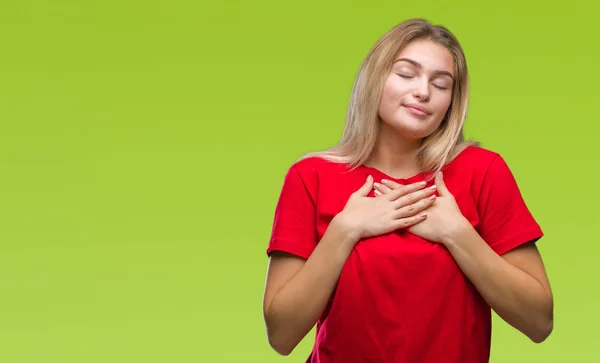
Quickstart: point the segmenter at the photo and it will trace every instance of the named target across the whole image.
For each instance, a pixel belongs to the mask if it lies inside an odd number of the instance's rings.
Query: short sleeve
[[[316,211],[315,204],[310,192],[311,190],[310,176],[302,176],[297,166],[293,165],[288,171],[284,179],[281,191],[275,210],[271,237],[269,243],[267,250],[267,255],[269,255],[274,251],[279,251],[284,252],[308,259],[317,244],[316,219]]]
[[[519,189],[514,176],[503,158],[498,154],[491,162],[484,178],[478,203],[481,223],[478,229],[481,236],[491,247],[495,252],[501,255],[527,242],[537,242],[543,235],[541,228],[530,212]]]

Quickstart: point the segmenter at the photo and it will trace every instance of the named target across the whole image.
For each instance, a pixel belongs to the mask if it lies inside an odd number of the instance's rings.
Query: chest
[[[316,217],[316,224],[319,240],[323,235],[332,219],[343,210],[350,196],[363,185],[364,181],[363,176],[346,176],[342,175],[328,178],[323,178],[320,183],[315,197]],[[477,230],[480,220],[480,214],[477,205],[476,194],[470,184],[461,179],[449,178],[446,182],[447,187],[454,197],[461,212]],[[402,233],[397,233],[399,238],[408,237]],[[372,190],[367,197],[371,198],[375,197]],[[430,182],[426,186],[434,184]],[[375,180],[377,183],[381,180]]]
[[[437,287],[461,285],[465,282],[461,271],[451,254],[443,245],[426,240],[403,229],[394,232],[359,241],[348,258],[342,273],[341,287],[350,286],[368,290],[375,289],[368,294],[379,294],[382,289],[399,298],[398,293],[405,297],[402,291],[411,291],[413,296],[431,296]],[[346,183],[324,184],[317,202],[317,227],[319,239],[323,236],[333,217],[343,210],[351,194],[361,186],[360,179]],[[449,179],[446,183],[463,214],[475,228],[479,223],[479,216],[475,197],[468,185],[454,182]],[[367,197],[374,197],[373,192]]]

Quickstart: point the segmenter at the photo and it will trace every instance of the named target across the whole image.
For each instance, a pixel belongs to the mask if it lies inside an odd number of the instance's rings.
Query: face
[[[416,41],[411,43],[401,51],[395,59],[392,70],[385,84],[379,109],[379,116],[384,124],[404,137],[412,139],[421,139],[433,133],[439,126],[450,106],[453,86],[454,68],[454,61],[451,53],[443,46],[430,41]]]

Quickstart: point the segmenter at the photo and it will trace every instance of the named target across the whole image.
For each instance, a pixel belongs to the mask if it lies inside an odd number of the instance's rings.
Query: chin
[[[408,138],[416,140],[420,140],[425,138],[431,135],[433,132],[413,131],[405,131],[401,134]]]
[[[423,125],[422,122],[424,121],[419,121],[422,123],[418,125],[413,122],[400,122],[389,125],[396,133],[400,135],[404,138],[413,139],[422,139],[429,136],[434,132],[435,132],[436,128],[431,125]]]

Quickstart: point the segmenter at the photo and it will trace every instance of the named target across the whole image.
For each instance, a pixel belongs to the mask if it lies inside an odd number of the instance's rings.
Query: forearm
[[[344,265],[351,251],[356,238],[346,229],[340,226],[334,219],[316,248],[300,270],[291,279],[273,298],[265,317],[270,341],[280,354],[288,355],[313,327],[322,313],[332,294]]]
[[[462,228],[444,243],[464,273],[474,285],[493,310],[504,320],[530,338],[533,342],[541,342],[547,337],[552,329],[552,297],[539,281],[520,269],[514,266],[495,253],[473,228]]]

